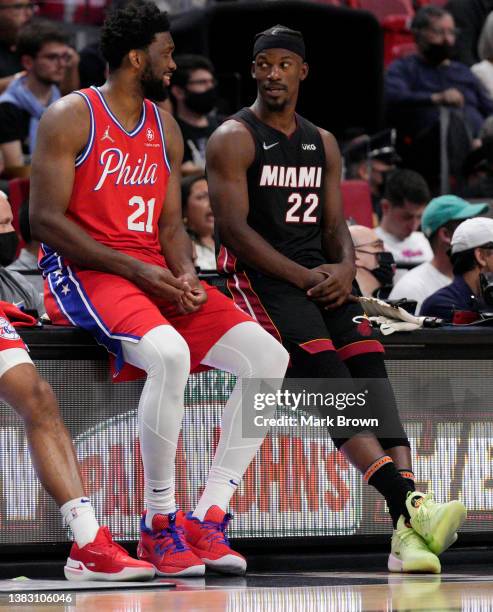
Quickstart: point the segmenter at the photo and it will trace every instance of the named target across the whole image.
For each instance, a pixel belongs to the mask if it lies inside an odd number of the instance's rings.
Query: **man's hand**
[[[189,313],[197,311],[207,300],[207,294],[203,286],[197,276],[191,273],[185,273],[178,278],[183,281],[185,285],[185,292],[181,299],[181,307],[184,313]]]
[[[355,267],[351,264],[343,264],[324,264],[313,269],[312,272],[322,273],[326,278],[316,285],[307,291],[308,297],[312,299],[318,304],[325,307],[328,310],[335,309],[346,302],[351,300],[352,284],[355,274]]]
[[[132,277],[132,281],[141,289],[145,292],[167,300],[171,302],[180,304],[185,292],[191,289],[183,279],[176,278],[170,270],[160,266],[138,262],[136,265],[135,271]]]
[[[432,94],[431,98],[434,104],[440,105],[455,106],[461,108],[464,106],[464,96],[458,89],[454,88],[449,88],[449,89],[436,93]]]

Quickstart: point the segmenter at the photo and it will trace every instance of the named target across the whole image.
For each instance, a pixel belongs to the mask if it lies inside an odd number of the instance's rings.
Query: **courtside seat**
[[[345,220],[351,220],[357,224],[366,226],[370,228],[374,226],[373,217],[373,213],[370,188],[367,182],[362,180],[349,180],[341,182],[341,191]]]
[[[416,48],[413,35],[410,28],[412,17],[408,15],[400,14],[398,15],[389,15],[384,18],[382,22],[382,26],[384,31],[384,66],[386,67],[393,61],[398,58],[409,54],[415,52]]]

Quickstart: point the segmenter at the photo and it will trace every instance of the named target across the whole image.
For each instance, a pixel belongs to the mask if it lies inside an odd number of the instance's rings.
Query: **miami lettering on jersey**
[[[322,175],[322,166],[315,166],[287,167],[280,165],[263,165],[259,184],[262,186],[270,186],[294,188],[317,188],[321,187]]]

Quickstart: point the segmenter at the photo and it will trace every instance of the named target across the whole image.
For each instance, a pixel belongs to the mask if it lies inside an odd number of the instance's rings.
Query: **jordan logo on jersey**
[[[111,126],[107,125],[106,129],[101,139],[101,141],[108,140],[113,143],[115,142],[113,138],[110,136],[109,131],[110,127]]]
[[[321,186],[322,174],[322,167],[318,167],[314,166],[310,167],[305,166],[297,167],[292,167],[263,165],[260,181],[260,186],[272,186],[296,188],[311,187],[319,188]]]
[[[113,148],[105,149],[101,154],[99,163],[103,168],[100,176],[94,191],[100,190],[108,177],[112,177],[114,185],[145,185],[149,184],[154,185],[157,181],[157,176],[158,164],[154,163],[148,164],[148,158],[147,154],[138,158],[136,164],[133,160],[129,160],[129,153],[124,154],[119,148]]]

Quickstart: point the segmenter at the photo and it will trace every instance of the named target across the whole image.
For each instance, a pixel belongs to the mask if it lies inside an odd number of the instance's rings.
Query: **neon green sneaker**
[[[455,500],[442,504],[435,502],[432,493],[425,494],[416,491],[407,493],[406,506],[409,513],[411,526],[423,539],[432,553],[439,555],[458,539],[456,532],[465,521],[467,514],[467,510],[462,502]]]
[[[393,572],[416,573],[432,573],[437,574],[441,572],[441,566],[440,561],[437,556],[430,551],[422,538],[410,527],[406,526],[405,519],[402,514],[392,535],[391,546],[391,551],[388,561],[388,571]]]

